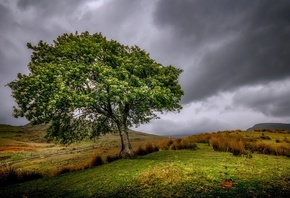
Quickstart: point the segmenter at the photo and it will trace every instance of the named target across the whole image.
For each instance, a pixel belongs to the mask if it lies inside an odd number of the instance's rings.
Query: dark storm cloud
[[[155,14],[155,23],[161,27],[165,27],[169,28],[172,39],[172,49],[194,56],[195,61],[186,71],[181,80],[186,94],[183,100],[184,104],[196,100],[200,100],[223,91],[231,91],[242,86],[260,84],[272,81],[282,80],[290,77],[290,44],[290,1],[236,1],[224,0],[210,1],[206,0],[200,1],[183,1],[161,0]]]
[[[19,0],[17,4],[18,7],[25,10],[33,8],[33,9],[37,9],[38,15],[46,17],[47,16],[52,16],[56,14],[59,16],[68,14],[69,13],[75,12],[76,8],[77,8],[81,5],[82,5],[87,1],[85,0],[81,0],[83,1],[77,0],[68,0],[70,1],[62,0],[63,1],[55,0],[48,0],[50,1],[44,0]]]

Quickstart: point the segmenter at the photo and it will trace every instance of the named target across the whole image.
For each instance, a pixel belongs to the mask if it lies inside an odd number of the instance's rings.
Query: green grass
[[[205,144],[198,144],[199,149],[195,151],[186,150],[174,151],[161,151],[134,159],[126,160],[118,160],[109,164],[98,166],[94,168],[47,178],[32,181],[9,186],[4,188],[0,188],[0,193],[2,197],[104,197],[219,197],[287,197],[290,193],[290,159],[286,157],[256,154],[251,159],[243,157],[236,157],[227,152],[216,152],[209,146]]]

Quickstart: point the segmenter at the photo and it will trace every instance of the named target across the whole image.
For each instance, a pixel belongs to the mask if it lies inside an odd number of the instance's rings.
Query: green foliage
[[[180,100],[183,93],[177,79],[183,70],[170,66],[164,66],[151,59],[148,53],[136,46],[129,47],[112,40],[108,40],[100,34],[91,35],[87,32],[79,34],[63,34],[56,39],[52,45],[42,41],[35,45],[28,43],[27,47],[33,51],[28,67],[31,72],[27,75],[18,73],[18,79],[7,84],[12,90],[12,95],[19,106],[14,108],[14,117],[25,117],[34,124],[49,123],[48,137],[54,137],[62,143],[69,143],[87,138],[93,138],[103,133],[118,129],[120,133],[129,127],[149,122],[152,118],[158,118],[154,112],[173,111],[181,109]]]

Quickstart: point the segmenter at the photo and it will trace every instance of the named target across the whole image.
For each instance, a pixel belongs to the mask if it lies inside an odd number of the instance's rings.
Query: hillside
[[[9,163],[13,163],[16,168],[24,170],[28,170],[35,169],[46,175],[56,170],[58,167],[85,163],[96,155],[107,156],[115,156],[120,152],[121,144],[119,134],[117,133],[103,135],[93,140],[87,140],[69,145],[63,145],[55,143],[53,141],[45,139],[45,129],[48,127],[43,125],[37,126],[26,125],[24,126],[13,126],[0,124],[0,166]],[[166,138],[160,136],[129,130],[129,136],[133,148],[136,149],[140,146],[144,146],[147,142],[154,143]]]
[[[284,129],[285,130],[290,130],[290,124],[282,123],[258,123],[260,124],[256,124],[252,127],[246,130],[249,131],[253,131],[255,129],[263,129],[278,130]]]

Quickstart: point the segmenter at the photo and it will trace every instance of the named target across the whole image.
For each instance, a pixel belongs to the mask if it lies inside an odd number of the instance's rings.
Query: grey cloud
[[[281,81],[283,82],[270,83],[263,86],[253,87],[241,89],[236,92],[233,98],[234,105],[240,105],[251,109],[255,111],[264,113],[265,115],[277,117],[289,117],[290,107],[289,99],[290,97],[290,81]]]
[[[178,136],[182,136],[191,135],[207,132],[211,132],[215,131],[229,127],[229,125],[220,121],[209,119],[211,118],[204,117],[202,118],[196,119],[192,119],[190,122],[186,121],[187,122],[169,120],[165,119],[152,121],[152,126],[153,124],[152,131],[160,135],[163,135],[170,136],[178,134]]]
[[[155,15],[155,21],[160,27],[169,26],[171,30],[170,35],[174,38],[181,38],[172,41],[172,46],[176,46],[177,49],[183,53],[195,55],[196,63],[190,67],[186,68],[186,72],[181,80],[186,94],[183,100],[184,104],[196,100],[200,100],[224,91],[231,91],[245,85],[250,85],[259,84],[284,79],[290,77],[290,44],[290,1],[237,1],[219,0],[214,2],[210,1],[172,1],[162,0],[160,3]]]

